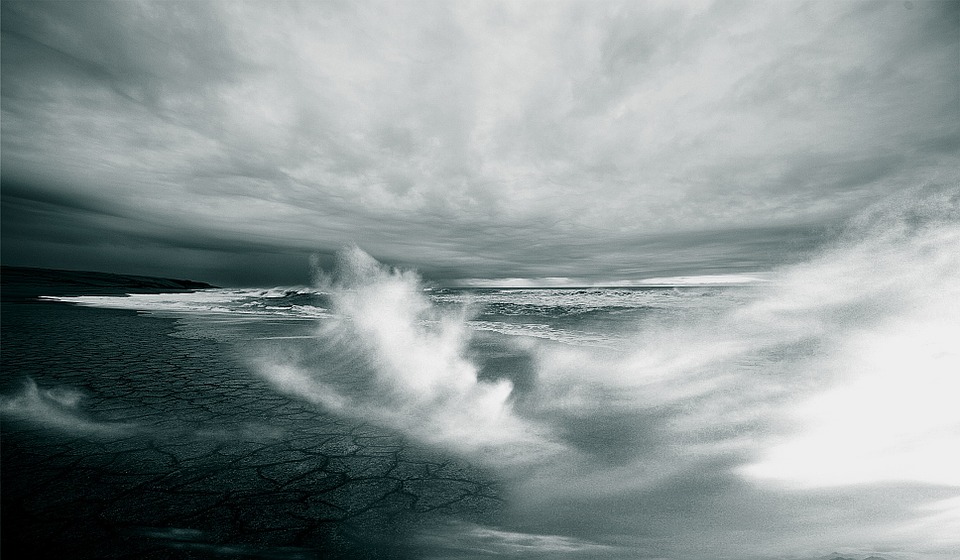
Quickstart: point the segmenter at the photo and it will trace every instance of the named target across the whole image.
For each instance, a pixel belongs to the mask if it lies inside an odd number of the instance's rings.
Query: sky
[[[960,3],[935,1],[711,2],[253,2],[6,2],[2,6],[0,153],[3,264],[185,277],[224,285],[309,283],[312,261],[326,267],[340,248],[354,244],[384,263],[418,269],[425,278],[443,282],[610,283],[676,276],[752,274],[801,259],[866,207],[917,186],[957,187],[960,175]]]

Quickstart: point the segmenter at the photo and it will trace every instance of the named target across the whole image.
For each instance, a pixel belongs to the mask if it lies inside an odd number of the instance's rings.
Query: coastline
[[[2,421],[2,488],[3,552],[13,558],[22,550],[38,550],[37,554],[76,558],[262,557],[267,558],[416,558],[408,538],[418,528],[446,522],[481,522],[503,507],[496,486],[484,473],[381,429],[344,420],[277,393],[246,369],[230,345],[205,338],[175,338],[175,319],[34,300],[21,291],[8,298],[9,279],[5,269],[0,390]],[[129,286],[98,286],[123,293]],[[162,290],[141,283],[139,289]]]
[[[214,288],[218,287],[207,283],[198,281],[133,275],[97,272],[10,266],[5,265],[0,268],[0,295],[4,301],[15,301],[30,300],[42,295],[116,295],[130,293],[153,293],[180,292]]]

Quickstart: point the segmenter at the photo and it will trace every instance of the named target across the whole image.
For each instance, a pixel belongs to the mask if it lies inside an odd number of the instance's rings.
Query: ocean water
[[[215,340],[225,345],[269,391],[349,422],[373,425],[493,473],[504,489],[505,510],[481,524],[456,517],[422,525],[404,537],[419,558],[820,558],[834,552],[853,558],[956,558],[960,552],[960,232],[955,193],[928,198],[925,205],[891,206],[864,215],[836,242],[808,260],[777,269],[763,282],[732,286],[672,286],[639,288],[491,289],[444,288],[425,281],[413,271],[386,267],[356,247],[342,251],[336,269],[320,272],[316,286],[210,290],[188,293],[46,298],[85,306],[124,309],[177,320],[175,337]]]

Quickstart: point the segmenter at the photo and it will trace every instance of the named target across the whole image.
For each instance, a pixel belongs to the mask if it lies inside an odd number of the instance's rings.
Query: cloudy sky
[[[600,281],[676,275],[756,272],[799,258],[849,215],[914,185],[957,185],[960,141],[960,3],[927,1],[811,2],[352,2],[6,2],[2,3],[2,260],[7,264],[89,269],[194,278],[223,284],[307,282],[312,253],[325,263],[339,247],[354,243],[384,262],[416,268],[432,279],[564,277]]]

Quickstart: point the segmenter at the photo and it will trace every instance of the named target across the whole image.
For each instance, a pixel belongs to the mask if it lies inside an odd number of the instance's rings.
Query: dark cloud
[[[322,262],[330,262],[333,254],[294,249],[278,244],[272,245],[254,240],[226,238],[200,228],[166,228],[139,218],[134,214],[103,199],[73,198],[67,194],[41,189],[19,182],[4,180],[1,187],[2,231],[4,259],[9,262],[34,262],[38,255],[59,266],[78,269],[93,269],[116,272],[133,270],[144,274],[160,276],[181,275],[206,278],[214,283],[227,284],[279,285],[293,283],[308,284],[311,276],[309,261],[312,254],[320,256]]]
[[[115,246],[138,247],[147,262],[152,251],[202,251],[225,256],[278,253],[300,258],[355,242],[384,261],[414,266],[435,277],[640,277],[660,274],[757,270],[797,258],[821,229],[892,193],[924,183],[955,184],[960,120],[959,10],[953,2],[921,2],[906,10],[902,2],[674,3],[560,2],[397,5],[386,3],[89,2],[4,2],[2,6],[2,161],[4,180],[4,261],[63,267],[62,254],[49,247],[72,246],[76,255],[114,251]],[[122,250],[111,261],[123,268]]]

